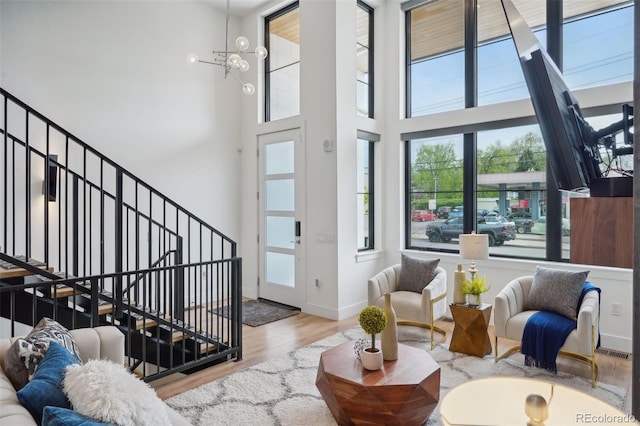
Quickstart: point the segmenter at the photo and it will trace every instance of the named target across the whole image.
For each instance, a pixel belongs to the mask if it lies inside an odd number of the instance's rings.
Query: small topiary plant
[[[386,328],[388,321],[386,314],[381,308],[374,306],[367,306],[361,310],[358,320],[360,325],[364,331],[372,336],[371,344],[371,348],[375,349],[375,335],[381,332]]]

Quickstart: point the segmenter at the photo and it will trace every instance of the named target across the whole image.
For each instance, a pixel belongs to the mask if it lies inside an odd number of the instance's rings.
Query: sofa
[[[99,326],[101,327],[71,330],[70,332],[78,347],[81,359],[85,362],[91,359],[107,359],[122,365],[125,361],[124,348],[124,336],[115,326]],[[5,355],[12,344],[17,338],[5,338],[0,340],[0,397],[0,425],[33,425],[37,424],[27,409],[22,406],[16,395],[16,391],[5,373]],[[170,420],[172,425],[190,425],[190,423],[169,407],[165,405]]]

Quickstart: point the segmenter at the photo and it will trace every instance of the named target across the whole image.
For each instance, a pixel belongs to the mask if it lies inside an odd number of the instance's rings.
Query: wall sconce
[[[52,154],[47,155],[47,163],[45,175],[42,192],[45,197],[48,197],[47,201],[51,202],[55,202],[57,198],[57,181],[58,169],[57,165],[58,155]]]

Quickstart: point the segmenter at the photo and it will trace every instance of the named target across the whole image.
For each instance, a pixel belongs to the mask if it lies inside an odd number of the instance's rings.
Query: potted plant
[[[470,295],[475,297],[475,303],[468,302],[473,305],[481,305],[481,294],[489,290],[491,286],[485,286],[486,281],[486,277],[481,278],[476,274],[474,274],[471,280],[465,279],[463,280],[462,291],[465,295]]]
[[[381,308],[374,306],[367,306],[361,310],[358,320],[364,332],[371,335],[371,346],[362,350],[361,355],[361,360],[364,368],[371,370],[377,370],[381,368],[383,363],[383,357],[381,349],[376,347],[375,342],[375,336],[384,330],[387,325],[388,321],[386,314]]]

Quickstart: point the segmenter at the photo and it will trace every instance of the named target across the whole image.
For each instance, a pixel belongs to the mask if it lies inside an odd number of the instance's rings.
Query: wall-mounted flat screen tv
[[[548,163],[559,189],[570,191],[588,191],[596,187],[601,188],[604,177],[600,167],[601,161],[599,144],[608,131],[616,132],[629,127],[629,121],[626,117],[623,123],[609,126],[606,131],[595,131],[584,119],[577,101],[568,88],[559,69],[538,42],[533,33],[510,0],[502,0],[503,7],[518,54],[531,99],[546,147]],[[626,184],[631,185],[632,178],[625,178]]]

